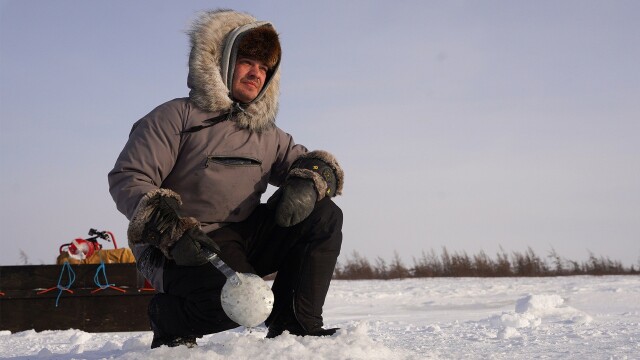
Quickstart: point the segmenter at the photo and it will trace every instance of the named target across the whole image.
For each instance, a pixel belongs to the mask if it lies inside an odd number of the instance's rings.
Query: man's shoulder
[[[190,107],[191,106],[189,98],[177,98],[170,100],[163,103],[157,106],[154,110],[155,111],[163,110],[165,111],[173,109],[176,109],[183,110]]]
[[[134,124],[131,130],[132,134],[134,130],[139,127],[150,128],[179,127],[185,114],[189,112],[189,98],[177,98],[165,102],[153,108],[150,112],[135,123]]]
[[[187,97],[182,98],[175,98],[159,105],[151,111],[150,115],[153,117],[166,118],[170,118],[176,121],[188,121],[188,119],[200,120],[209,118],[216,114],[204,111],[197,107],[193,101]]]
[[[291,139],[293,138],[292,135],[278,126],[276,125],[271,129],[277,137],[285,139]]]

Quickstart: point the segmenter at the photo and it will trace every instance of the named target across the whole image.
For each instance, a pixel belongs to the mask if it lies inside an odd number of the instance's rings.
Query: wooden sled
[[[148,287],[144,279],[138,272],[134,263],[83,264],[73,265],[66,263],[62,265],[10,266],[0,266],[0,329],[15,332],[33,329],[37,331],[51,330],[77,329],[89,332],[121,332],[150,330],[147,309],[148,302],[154,294],[154,290]],[[72,276],[75,280],[68,286]]]

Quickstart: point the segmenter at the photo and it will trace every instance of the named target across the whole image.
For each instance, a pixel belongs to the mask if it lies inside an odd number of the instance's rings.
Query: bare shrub
[[[25,251],[21,249],[20,250],[20,261],[22,265],[30,265],[29,258]]]
[[[444,246],[439,256],[432,248],[428,253],[423,250],[420,258],[413,258],[413,267],[406,267],[396,251],[390,263],[381,257],[377,257],[374,266],[364,257],[355,251],[347,257],[344,264],[339,262],[336,266],[334,273],[334,279],[393,279],[415,277],[499,277],[519,276],[523,277],[540,276],[594,275],[623,275],[640,273],[635,267],[625,268],[621,262],[604,257],[597,257],[591,252],[588,260],[582,263],[572,260],[563,258],[552,248],[547,257],[549,264],[529,247],[525,252],[512,252],[510,256],[501,246],[495,258],[491,258],[483,251],[470,257],[466,252],[459,252],[450,253]]]
[[[420,259],[413,259],[414,264],[413,271],[413,275],[416,277],[430,277],[443,276],[443,268],[442,263],[438,257],[433,249],[431,249],[428,255],[423,251]]]
[[[378,256],[376,259],[376,264],[374,270],[375,277],[378,279],[388,279],[389,277],[389,269],[384,259]]]
[[[475,276],[474,268],[470,259],[466,252],[459,253],[454,253],[451,257],[451,269],[450,273],[455,277],[464,277]]]
[[[533,276],[548,276],[548,269],[546,265],[542,259],[536,255],[530,247],[529,247],[525,253],[513,252],[513,259],[515,270],[515,275],[518,276],[528,277]]]
[[[511,269],[511,263],[510,263],[508,254],[500,246],[500,252],[497,253],[497,260],[495,264],[494,271],[495,276],[506,277],[514,275]]]
[[[389,270],[387,278],[393,279],[396,278],[406,278],[410,277],[410,273],[408,269],[404,265],[397,252],[394,252],[394,257],[389,267]]]
[[[475,272],[475,276],[486,277],[490,277],[495,276],[496,270],[496,263],[491,259],[488,256],[483,250],[480,253],[473,256],[473,264]]]
[[[624,268],[622,264],[618,261],[613,261],[608,258],[602,257],[597,257],[591,252],[589,252],[590,256],[587,262],[583,264],[583,269],[584,273],[591,275],[607,275],[618,274],[624,272]]]
[[[334,272],[334,277],[341,279],[372,279],[376,278],[373,268],[367,259],[361,256],[355,251],[353,251],[352,256],[353,258],[351,259],[347,257],[346,264],[342,265],[343,264],[336,265],[336,269]]]
[[[554,269],[553,271],[555,276],[556,275],[562,275],[566,274],[568,270],[565,269],[564,265],[565,261],[563,259],[556,251],[553,247],[552,247],[547,257],[552,261]]]

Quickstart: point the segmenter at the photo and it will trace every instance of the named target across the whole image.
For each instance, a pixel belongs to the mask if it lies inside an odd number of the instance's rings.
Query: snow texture
[[[198,347],[190,349],[185,347],[149,349],[152,337],[151,332],[109,333],[91,333],[75,330],[12,333],[0,330],[0,358],[7,359],[316,359],[523,359],[535,358],[556,359],[639,359],[640,352],[640,276],[613,276],[597,277],[583,276],[550,278],[448,278],[377,281],[333,281],[325,308],[325,322],[327,326],[341,328],[335,336],[320,338],[295,337],[287,333],[275,339],[265,339],[266,329],[261,326],[250,331],[243,328],[206,336],[198,340]]]

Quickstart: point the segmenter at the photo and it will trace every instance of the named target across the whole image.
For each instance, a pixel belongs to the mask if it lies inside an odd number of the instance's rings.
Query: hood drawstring
[[[233,115],[239,113],[243,113],[245,110],[240,103],[234,102],[230,110],[221,114],[217,116],[203,121],[203,125],[199,125],[193,126],[185,130],[181,131],[181,134],[188,133],[194,133],[206,128],[211,127],[219,123],[224,121],[231,120]]]

